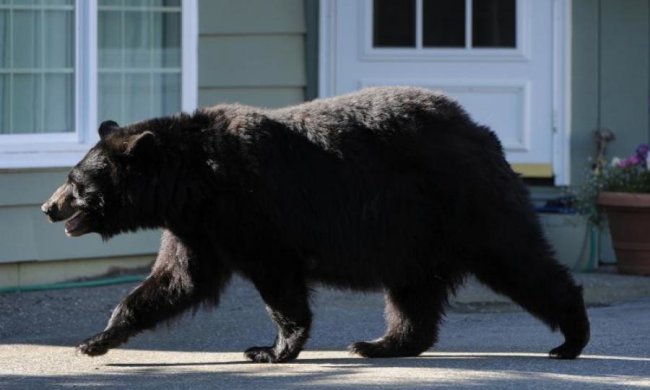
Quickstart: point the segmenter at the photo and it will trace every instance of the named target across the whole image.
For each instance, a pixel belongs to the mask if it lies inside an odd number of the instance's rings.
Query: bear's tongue
[[[77,230],[78,230],[81,224],[83,218],[82,213],[81,211],[77,211],[74,215],[67,220],[65,224],[65,231],[66,235],[70,236],[74,236],[76,231]]]

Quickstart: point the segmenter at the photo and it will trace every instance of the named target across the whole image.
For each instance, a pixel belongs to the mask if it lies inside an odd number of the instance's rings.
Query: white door
[[[321,48],[320,93],[322,97],[337,95],[369,86],[386,85],[416,85],[444,91],[458,99],[478,122],[489,126],[498,134],[515,169],[530,177],[554,177],[556,184],[568,183],[568,139],[566,135],[567,111],[565,107],[568,91],[566,83],[567,66],[565,52],[567,48],[566,22],[569,3],[565,0],[322,0],[321,5]]]

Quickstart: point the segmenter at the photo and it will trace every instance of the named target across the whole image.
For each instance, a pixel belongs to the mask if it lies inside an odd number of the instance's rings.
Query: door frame
[[[571,28],[572,0],[552,0],[553,17],[552,34],[553,39],[552,100],[552,162],[554,181],[555,185],[569,185],[571,180],[570,175],[571,98]],[[318,83],[319,98],[334,96],[336,89],[337,42],[336,38],[337,26],[336,13],[338,1],[352,1],[350,0],[321,0],[319,12],[319,66]],[[363,57],[360,52],[360,60],[365,61],[369,60]],[[426,57],[418,60],[426,61]],[[359,1],[372,1],[370,0],[355,0]],[[401,61],[398,56],[396,60]]]

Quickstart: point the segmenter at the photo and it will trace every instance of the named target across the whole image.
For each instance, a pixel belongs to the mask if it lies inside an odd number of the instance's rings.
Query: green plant
[[[650,173],[648,160],[650,147],[646,144],[642,144],[637,147],[635,154],[625,159],[613,158],[609,163],[601,158],[589,173],[585,181],[575,193],[576,206],[580,213],[586,216],[589,222],[599,227],[604,223],[604,216],[597,204],[598,195],[603,191],[637,193],[650,193]]]

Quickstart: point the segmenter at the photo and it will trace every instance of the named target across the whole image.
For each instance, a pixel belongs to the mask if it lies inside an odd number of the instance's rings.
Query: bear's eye
[[[72,193],[75,198],[79,198],[83,191],[82,192],[82,187],[78,184],[74,182],[71,182],[72,192]]]

